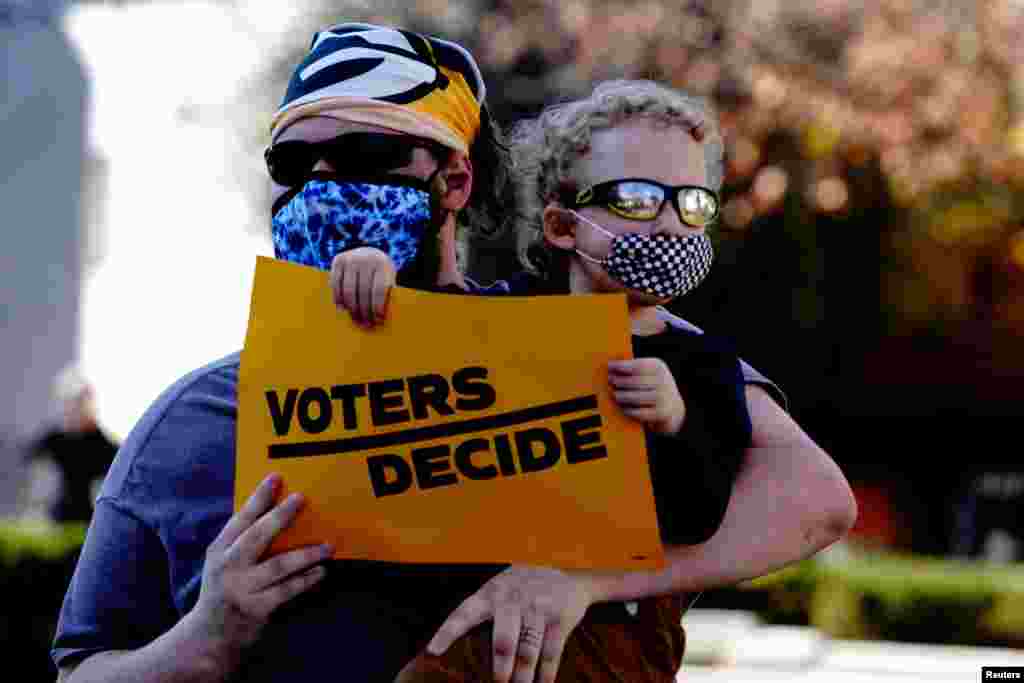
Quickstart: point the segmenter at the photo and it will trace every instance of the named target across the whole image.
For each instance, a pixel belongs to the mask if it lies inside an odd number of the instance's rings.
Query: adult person
[[[158,398],[126,438],[100,492],[88,535],[62,608],[51,654],[64,681],[219,681],[232,676],[248,681],[278,681],[335,677],[356,681],[390,681],[455,605],[501,568],[458,567],[445,570],[368,562],[326,562],[333,550],[324,544],[265,559],[268,543],[294,519],[302,500],[298,494],[274,505],[279,478],[269,477],[233,516],[238,366],[237,352],[185,376]],[[458,45],[406,31],[363,24],[344,24],[316,33],[275,117],[267,163],[274,190],[271,227],[277,257],[326,268],[337,250],[377,247],[398,263],[397,281],[426,288],[468,287],[455,266],[459,219],[466,214],[477,227],[498,214],[505,163],[486,112],[484,85],[472,56]]]
[[[719,531],[703,544],[673,547],[668,570],[604,576],[516,566],[492,579],[450,616],[425,654],[402,671],[402,681],[469,681],[493,671],[496,680],[531,680],[552,681],[564,647],[571,653],[559,675],[597,680],[613,674],[633,679],[655,680],[673,675],[682,647],[672,649],[671,624],[662,623],[666,637],[646,644],[637,636],[674,610],[646,610],[644,629],[632,624],[625,610],[603,609],[607,602],[697,591],[749,579],[813,554],[845,533],[855,520],[855,508],[848,485],[839,470],[765,392],[773,387],[748,366],[746,397],[753,420],[754,437]],[[551,240],[568,238],[548,233],[559,227],[575,241],[579,223],[566,219],[567,207],[582,210],[578,197],[584,181],[600,190],[584,205],[600,207],[602,225],[614,220],[612,198],[621,199],[618,216],[635,210],[640,199],[649,209],[659,188],[649,182],[624,188],[600,183],[639,174],[671,157],[671,150],[657,134],[627,125],[636,118],[666,120],[701,141],[701,183],[717,192],[722,182],[722,149],[713,120],[700,102],[647,82],[613,82],[600,85],[589,98],[548,109],[538,119],[521,124],[513,140],[525,217],[520,227],[529,247],[523,254],[528,272],[510,279],[504,291],[514,294],[569,293],[571,273],[583,279],[588,265],[568,247],[554,248]],[[368,256],[342,254],[335,259],[331,288],[337,304],[361,320],[378,320],[386,314],[386,292],[374,292],[375,311],[364,307],[369,298],[352,284],[367,277],[352,272],[372,268],[374,283],[392,281],[392,269],[382,255],[375,264]],[[660,216],[673,216],[664,205],[701,197],[663,197]],[[693,327],[661,310],[660,318],[682,328]],[[600,616],[588,621],[584,616],[591,604],[601,605]],[[622,198],[612,194],[626,189],[647,194]],[[609,246],[589,237],[583,241],[593,248]],[[446,653],[452,643],[468,632],[474,633]],[[570,636],[582,618],[582,633]],[[495,623],[482,629],[475,627],[488,619]],[[661,654],[652,658],[645,645]]]

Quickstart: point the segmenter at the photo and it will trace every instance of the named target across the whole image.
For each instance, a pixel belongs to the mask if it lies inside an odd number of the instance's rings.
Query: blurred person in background
[[[341,674],[348,680],[390,680],[464,598],[475,594],[487,603],[480,620],[518,591],[527,600],[564,593],[577,579],[556,570],[476,565],[430,566],[329,560],[334,550],[326,544],[265,558],[270,541],[292,522],[303,501],[298,493],[274,505],[279,478],[268,476],[237,513],[232,515],[238,353],[184,377],[157,400],[126,440],[103,486],[91,527],[63,607],[52,654],[64,680],[220,680],[233,674],[245,680],[285,680]],[[369,325],[385,313],[388,288],[395,284],[449,292],[500,293],[511,291],[509,282],[483,288],[459,272],[458,225],[474,230],[501,223],[507,165],[486,111],[484,85],[472,57],[458,45],[396,29],[344,23],[318,33],[294,75],[274,124],[267,162],[274,185],[271,228],[277,258],[329,270],[333,296],[362,323]],[[834,541],[852,523],[853,505],[844,479],[830,459],[787,417],[765,388],[746,388],[756,433],[719,535],[695,550],[683,569],[695,587],[727,584],[800,560]],[[366,211],[377,202],[350,202],[351,197],[385,200],[384,210]]]
[[[1024,561],[1024,474],[1011,471],[1000,471],[978,466],[966,476],[954,499],[955,522],[950,543],[953,557],[976,558],[989,562],[1010,563]]]
[[[0,361],[5,388],[0,393],[0,517],[16,515],[24,480],[24,458],[31,441],[50,416],[50,389],[53,379],[76,355],[80,269],[80,195],[84,145],[86,83],[81,65],[60,26],[66,3],[62,0],[0,0],[0,61],[5,69],[0,98],[0,124],[3,130],[3,152],[0,156],[0,204],[5,212],[1,224],[8,236],[17,235],[0,254]]]
[[[36,491],[52,490],[48,499],[32,501],[35,507],[44,506],[50,518],[58,522],[87,522],[91,519],[95,500],[103,480],[117,452],[117,446],[98,425],[95,413],[94,387],[88,382],[77,367],[71,366],[61,373],[55,383],[54,396],[62,414],[60,425],[50,430],[34,443],[30,456],[31,490]],[[54,482],[56,486],[47,486],[46,482]]]

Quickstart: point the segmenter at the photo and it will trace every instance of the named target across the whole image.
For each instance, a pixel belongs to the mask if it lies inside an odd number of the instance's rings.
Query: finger
[[[427,646],[427,651],[434,655],[441,655],[450,647],[451,643],[488,618],[492,615],[491,603],[476,593],[465,600],[448,618],[442,625]]]
[[[367,270],[360,274],[358,286],[358,297],[361,317],[365,325],[371,326],[374,324],[373,299],[373,293],[372,289],[378,267],[372,265],[372,270]]]
[[[611,386],[617,389],[652,389],[656,386],[652,377],[646,374],[619,374],[609,373],[609,382]]]
[[[243,532],[254,524],[273,504],[274,499],[280,480],[280,476],[275,473],[269,475],[259,484],[254,492],[246,501],[237,513],[232,516],[213,542],[210,547],[220,549],[230,547]]]
[[[388,297],[393,283],[391,271],[385,267],[377,269],[374,275],[372,291],[372,305],[374,322],[385,320]]]
[[[290,576],[308,570],[311,566],[328,559],[333,555],[333,547],[329,544],[310,546],[274,556],[257,565],[246,582],[250,592],[262,591],[272,585],[280,582]]]
[[[617,404],[621,407],[639,408],[644,407],[653,407],[657,405],[658,399],[658,395],[656,391],[646,389],[644,390],[635,390],[613,391],[613,397]]]
[[[635,360],[614,360],[608,362],[608,368],[610,373],[622,375],[625,374],[630,374],[634,372],[635,364]]]
[[[345,270],[345,259],[343,254],[339,254],[333,259],[329,277],[333,304],[340,308],[344,308],[342,286],[343,278],[343,274]]]
[[[275,609],[282,604],[313,587],[317,583],[326,575],[326,568],[318,565],[274,585],[260,592],[254,596],[254,607],[260,614],[267,616]]]
[[[506,604],[500,606],[495,610],[492,640],[492,655],[494,680],[499,683],[504,683],[510,680],[513,673],[521,630],[522,622],[521,608],[515,605]]]
[[[626,407],[621,409],[625,415],[629,417],[644,423],[649,423],[658,420],[660,416],[657,410],[653,408],[646,407],[634,408]]]
[[[264,514],[257,522],[244,531],[228,551],[228,561],[240,561],[246,566],[254,564],[264,553],[276,536],[293,521],[303,503],[303,495],[294,492],[268,513]]]
[[[608,365],[609,371],[615,374],[634,374],[656,372],[661,363],[660,359],[654,358],[636,358],[627,360],[609,361]]]
[[[536,610],[528,610],[524,615],[523,623],[519,638],[513,677],[513,683],[530,683],[534,682],[540,654],[545,637],[546,625],[545,620]]]
[[[342,307],[349,312],[355,322],[360,322],[359,315],[357,295],[358,276],[359,268],[350,266],[343,271],[341,284],[342,294]]]
[[[567,640],[568,632],[561,622],[548,623],[545,633],[544,643],[541,650],[537,675],[538,683],[554,683]]]
[[[370,324],[371,320],[371,306],[372,300],[370,288],[372,287],[373,272],[364,269],[357,273],[356,292],[356,300],[360,319],[363,324]]]
[[[359,277],[359,309],[362,314],[362,322],[372,327],[377,321],[377,317],[374,311],[374,285],[377,281],[377,274],[380,270],[380,266],[376,266],[372,271],[361,273]]]

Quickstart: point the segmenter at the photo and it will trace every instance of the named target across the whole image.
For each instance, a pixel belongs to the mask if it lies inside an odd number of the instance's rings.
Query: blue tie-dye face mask
[[[388,254],[398,272],[414,259],[432,223],[432,205],[428,182],[407,176],[389,175],[371,179],[352,179],[325,173],[314,173],[304,185],[292,189],[277,200],[273,205],[272,236],[276,258],[328,270],[335,256],[341,252],[359,247],[374,247]]]

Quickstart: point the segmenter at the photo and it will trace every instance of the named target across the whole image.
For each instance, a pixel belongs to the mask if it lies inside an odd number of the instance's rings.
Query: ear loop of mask
[[[573,209],[568,210],[579,220],[581,220],[614,240],[617,236],[599,225],[593,221],[583,216]],[[574,251],[583,258],[593,263],[604,266],[605,259],[597,259],[585,253],[574,247]]]
[[[397,282],[400,286],[424,289],[435,287],[440,269],[441,253],[441,229],[447,217],[448,211],[440,206],[442,196],[446,189],[446,184],[439,174],[443,167],[439,162],[437,167],[423,182],[429,197],[431,222],[416,254],[397,275]]]

